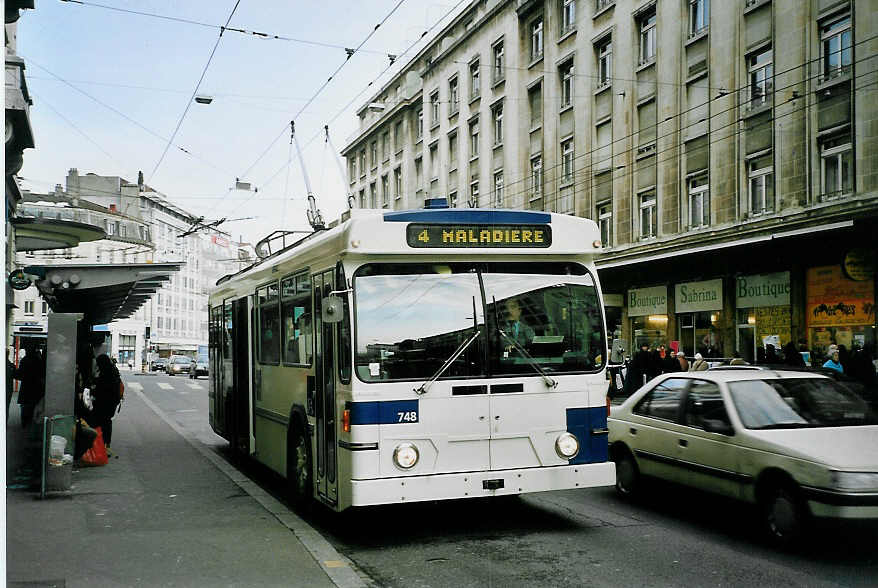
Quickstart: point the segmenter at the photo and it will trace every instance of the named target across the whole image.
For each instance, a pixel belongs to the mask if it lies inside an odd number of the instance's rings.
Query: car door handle
[[[679,446],[683,447],[687,447],[688,445],[688,441],[684,439],[679,439],[678,442]]]
[[[629,430],[630,434],[632,435],[636,435],[637,433],[637,429],[632,427]]]

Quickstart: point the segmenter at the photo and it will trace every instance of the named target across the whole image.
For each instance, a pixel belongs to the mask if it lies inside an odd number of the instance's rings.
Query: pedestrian
[[[840,344],[838,347],[839,362],[842,366],[845,373],[849,373],[850,369],[850,363],[851,355],[844,344]]]
[[[765,363],[770,364],[780,364],[782,363],[779,357],[773,344],[767,344],[765,347]]]
[[[96,360],[98,371],[98,375],[94,382],[94,387],[91,392],[94,399],[92,412],[94,416],[89,422],[92,426],[101,428],[104,442],[109,451],[113,434],[112,420],[120,401],[120,387],[121,379],[117,368],[106,354],[101,354]]]
[[[664,345],[660,348],[664,353],[662,361],[662,373],[669,373],[681,371],[680,369],[680,365],[672,349],[664,350]]]
[[[840,373],[845,373],[841,363],[839,361],[839,353],[838,349],[832,349],[831,354],[827,360],[822,367],[836,370]]]
[[[659,345],[650,352],[647,373],[649,380],[661,374],[662,374],[662,364],[664,348],[664,345]]]
[[[791,341],[783,347],[784,363],[789,366],[794,367],[805,367],[805,362],[800,352],[796,348],[795,344]]]
[[[735,350],[733,354],[733,358],[730,360],[729,365],[735,366],[744,365],[749,365],[741,356],[739,351]]]
[[[679,364],[679,371],[685,372],[689,371],[689,363],[685,356],[684,351],[678,351],[676,354],[676,358]]]
[[[691,365],[689,369],[690,372],[697,371],[705,371],[709,369],[709,365],[707,361],[703,357],[701,353],[695,353],[695,361]]]
[[[36,407],[43,399],[45,391],[45,364],[39,352],[36,344],[29,342],[25,348],[26,353],[24,358],[20,361],[18,368],[15,372],[14,377],[21,382],[19,387],[18,402],[21,408],[21,428],[26,428],[32,421]]]

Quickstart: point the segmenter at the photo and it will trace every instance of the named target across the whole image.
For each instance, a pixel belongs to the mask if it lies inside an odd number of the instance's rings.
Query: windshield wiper
[[[500,334],[519,351],[520,351],[523,357],[527,360],[528,364],[536,370],[542,378],[547,387],[553,388],[557,387],[558,382],[546,374],[537,361],[528,353],[524,347],[519,344],[516,340],[508,335],[498,326],[497,329]]]
[[[435,382],[451,365],[471,344],[480,334],[481,330],[476,330],[474,334],[467,340],[462,343],[448,359],[446,359],[442,366],[437,370],[435,374],[420,386],[413,389],[418,395],[422,395],[426,393],[433,382]]]

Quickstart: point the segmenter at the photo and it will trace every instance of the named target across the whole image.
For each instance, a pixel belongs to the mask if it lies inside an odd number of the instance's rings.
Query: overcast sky
[[[401,0],[241,0],[229,27],[339,46],[334,48],[284,40],[264,39],[231,31],[224,33],[197,94],[213,96],[212,105],[192,104],[167,154],[158,162],[183,113],[219,35],[219,29],[111,10],[94,4],[223,26],[236,0],[94,0],[93,5],[43,0],[19,19],[18,52],[25,60],[27,83],[33,99],[31,118],[37,148],[24,151],[24,188],[43,193],[64,182],[69,168],[136,181],[138,169],[143,171],[148,184],[186,210],[212,218],[258,217],[253,220],[230,222],[224,228],[253,242],[276,228],[307,229],[304,179],[294,152],[291,164],[288,123],[346,58],[344,47],[356,47]],[[324,146],[322,126],[341,113],[330,127],[332,141],[338,150],[357,129],[356,111],[398,68],[391,69],[344,111],[344,107],[388,66],[387,53],[400,54],[439,20],[446,17],[428,38],[469,3],[450,0],[438,5],[424,0],[403,0],[401,5],[296,120],[296,135],[304,150],[308,175],[326,221],[336,218],[345,207],[346,192],[333,153]],[[237,176],[259,188],[257,193],[230,190]],[[423,41],[397,63],[397,67],[421,48]],[[281,133],[271,150],[258,159]]]

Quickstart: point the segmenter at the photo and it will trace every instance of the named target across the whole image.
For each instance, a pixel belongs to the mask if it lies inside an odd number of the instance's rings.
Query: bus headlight
[[[564,432],[556,439],[555,446],[556,453],[559,457],[566,460],[573,459],[578,454],[580,447],[577,438],[572,434],[568,432]]]
[[[396,447],[393,453],[393,459],[396,466],[404,470],[410,469],[417,464],[419,457],[419,453],[415,445],[411,443],[402,443]]]

